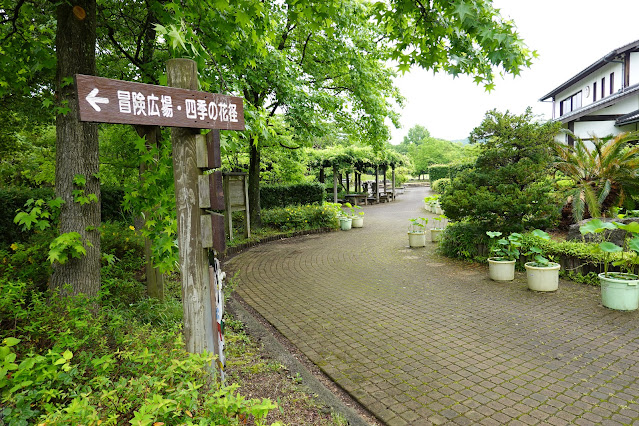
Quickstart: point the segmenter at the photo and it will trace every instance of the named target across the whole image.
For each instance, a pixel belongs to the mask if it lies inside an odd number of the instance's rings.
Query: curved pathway
[[[463,424],[639,424],[639,313],[616,312],[600,306],[599,289],[563,280],[556,294],[528,292],[524,274],[518,272],[514,282],[498,283],[488,280],[486,266],[438,257],[432,242],[424,249],[408,249],[406,232],[409,218],[429,215],[422,208],[422,200],[428,190],[422,187],[409,188],[396,202],[365,207],[365,228],[283,240],[258,246],[232,258],[224,268],[238,273],[237,293],[337,383],[388,425]]]

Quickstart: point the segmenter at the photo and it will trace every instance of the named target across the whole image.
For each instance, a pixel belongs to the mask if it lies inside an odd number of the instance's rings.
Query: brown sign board
[[[78,98],[80,121],[159,126],[230,130],[245,130],[242,98],[183,89],[123,81],[92,76],[77,74],[75,80]]]

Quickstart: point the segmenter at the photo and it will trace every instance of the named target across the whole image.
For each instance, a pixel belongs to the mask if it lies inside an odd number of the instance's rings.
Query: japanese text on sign
[[[78,93],[80,120],[113,123],[205,128],[215,129],[244,130],[243,102],[241,98],[203,92],[108,79],[93,76],[75,75]]]
[[[173,104],[172,97],[168,95],[162,95],[160,98],[152,93],[146,96],[140,92],[134,92],[119,90],[117,92],[119,111],[121,113],[146,116],[150,116],[165,117],[169,118],[173,117]],[[185,99],[185,112],[187,118],[204,120],[207,119],[238,123],[237,105],[232,103],[208,101],[201,99]],[[181,106],[177,108],[181,111]]]

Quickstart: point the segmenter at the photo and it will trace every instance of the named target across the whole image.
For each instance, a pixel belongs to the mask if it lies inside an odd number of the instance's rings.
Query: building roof
[[[615,122],[615,126],[620,126],[635,123],[639,121],[639,110],[636,110],[632,112],[624,115],[618,118]]]
[[[590,74],[607,64],[619,55],[629,52],[639,50],[639,39],[633,42],[616,49],[610,52],[574,76],[539,99],[540,102],[550,98],[554,98],[556,95]]]
[[[586,106],[570,112],[559,117],[556,120],[566,123],[576,120],[593,112],[612,105],[625,98],[633,94],[639,93],[639,83],[621,90],[614,94],[606,97],[590,104]]]

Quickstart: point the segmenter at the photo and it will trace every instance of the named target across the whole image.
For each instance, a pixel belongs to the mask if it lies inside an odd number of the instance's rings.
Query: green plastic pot
[[[341,217],[340,219],[339,217],[340,225],[340,229],[346,231],[346,230],[350,230],[352,226],[352,218],[348,217]]]
[[[602,273],[598,275],[600,280],[602,301],[603,306],[616,310],[630,311],[635,310],[639,307],[639,276],[632,274],[627,274],[615,273],[613,276]]]

